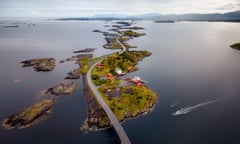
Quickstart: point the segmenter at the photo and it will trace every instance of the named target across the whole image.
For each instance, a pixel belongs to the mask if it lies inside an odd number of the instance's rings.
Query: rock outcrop
[[[71,94],[77,87],[77,83],[71,82],[72,83],[64,82],[62,83],[61,83],[52,87],[47,89],[48,90],[45,90],[44,94],[46,95],[55,96],[64,95]]]
[[[79,50],[72,52],[75,53],[87,53],[92,52],[96,50],[96,48],[88,48],[80,50]]]
[[[79,68],[75,69],[73,71],[69,72],[67,76],[66,75],[65,79],[80,79],[81,73],[81,69]]]
[[[46,99],[33,105],[18,113],[11,115],[5,119],[4,120],[2,123],[2,126],[7,129],[18,128],[20,129],[29,127],[34,124],[38,122],[39,122],[45,118],[45,116],[49,115],[54,104],[54,100],[50,99]]]
[[[25,60],[21,62],[23,64],[22,67],[28,67],[32,66],[36,71],[52,71],[55,67],[55,59],[53,58],[40,58],[38,59],[33,59]]]

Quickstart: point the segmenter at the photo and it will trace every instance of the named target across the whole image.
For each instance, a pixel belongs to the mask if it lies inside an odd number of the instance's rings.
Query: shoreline
[[[84,87],[83,88],[84,94],[86,98],[86,102],[88,106],[87,118],[81,128],[82,131],[98,131],[110,128],[111,127],[112,127],[108,118],[106,122],[106,115],[102,115],[101,111],[103,111],[102,107],[100,112],[96,111],[100,108],[99,103],[94,107],[90,106],[97,102],[96,98],[92,92],[91,88],[90,88],[86,78],[86,74],[83,77],[83,83]],[[128,52],[128,48],[125,47],[119,39],[123,35],[127,36],[128,35],[133,38],[133,37],[137,37],[145,35],[145,34],[135,32],[130,30],[126,30],[120,33],[122,35],[118,35],[112,34],[108,32],[103,32],[99,30],[95,30],[92,32],[98,32],[103,33],[107,42],[108,43],[103,46],[107,45],[111,45],[107,48],[105,47],[103,48],[110,49],[117,49],[113,47],[111,47],[112,42],[113,43],[119,44],[121,51],[117,53],[113,53],[106,58],[102,59],[101,65],[105,65],[105,61],[111,57],[118,55],[116,56],[124,55],[128,56],[130,59],[131,54],[139,53],[142,56],[138,56],[134,61],[136,61],[137,62],[133,63],[133,68],[135,68],[139,61],[143,59],[143,58],[151,55],[151,53],[146,51],[140,51]],[[152,111],[157,103],[158,101],[158,94],[151,90],[147,87],[144,86],[146,90],[152,92],[155,96],[155,98],[151,96],[152,102],[148,104],[147,104],[145,108],[141,109],[137,110],[137,112],[133,114],[132,112],[128,111],[126,111],[123,117],[123,118],[117,120],[122,123],[126,121],[126,120],[135,119],[140,116],[148,113]],[[98,89],[98,90],[101,94],[105,102],[109,103]],[[95,71],[96,67],[95,65],[91,74],[93,77],[93,71]],[[95,112],[95,116],[91,117],[91,112]],[[105,119],[104,123],[99,124],[104,117]],[[108,108],[109,106],[113,111],[113,109],[108,103]],[[101,84],[96,86],[100,87],[103,85]],[[130,72],[126,72],[126,75],[127,74],[133,71],[128,71]],[[121,26],[119,26],[119,31],[121,28]],[[96,84],[92,78],[94,84],[96,85]],[[127,38],[128,41],[131,38]],[[131,69],[135,71],[137,69]],[[91,100],[95,99],[95,101]]]

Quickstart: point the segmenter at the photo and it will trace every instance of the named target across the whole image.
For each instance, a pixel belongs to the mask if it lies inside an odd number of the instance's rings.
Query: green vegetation
[[[127,28],[118,35],[111,35],[107,36],[108,33],[105,33],[106,37],[107,44],[104,45],[105,48],[112,49],[123,49],[123,51],[106,56],[100,63],[100,59],[98,59],[99,63],[93,69],[91,74],[91,78],[94,84],[98,86],[98,90],[104,99],[118,119],[120,121],[130,118],[135,117],[142,113],[148,112],[156,103],[158,98],[157,93],[145,86],[138,80],[137,81],[129,79],[120,79],[119,76],[124,75],[130,72],[137,70],[137,65],[139,61],[146,57],[151,55],[151,52],[146,51],[129,51],[129,48],[134,48],[126,42],[134,37],[139,37],[145,35],[144,33],[138,33],[132,30],[142,29],[144,28],[135,26]],[[89,113],[88,123],[84,126],[87,128],[92,127],[93,129],[95,124],[99,128],[101,128],[110,126],[110,122],[106,114],[102,114],[98,109],[92,109]],[[116,27],[122,30],[120,26],[116,25]],[[122,47],[123,44],[126,48]]]
[[[138,33],[134,31],[130,30],[125,30],[127,31],[122,31],[122,34],[123,36],[136,37],[144,36],[146,34],[142,33]]]
[[[105,100],[110,107],[113,111],[116,116],[119,120],[123,120],[126,117],[134,117],[141,113],[145,112],[155,104],[157,100],[157,95],[155,92],[144,86],[138,87],[140,86],[131,86],[121,87],[121,96],[119,97],[110,98],[104,94],[104,90],[105,91],[109,88],[104,86],[99,89],[99,90],[102,94]]]
[[[230,47],[234,49],[240,50],[240,43],[234,43],[236,44],[232,44]]]
[[[88,72],[89,66],[90,68],[89,61],[92,59],[87,57],[85,58],[80,59],[75,63],[78,63],[79,64],[81,68],[80,72],[83,74],[86,74]]]
[[[115,43],[111,43],[110,46],[111,49],[122,49],[122,46],[117,42],[113,42]],[[127,49],[131,48],[135,48],[137,46],[132,46],[126,43],[123,43],[123,44]],[[120,39],[120,41],[121,41],[121,40]]]
[[[120,36],[119,39],[119,41],[124,42],[129,40],[130,38],[127,36]]]
[[[44,101],[35,104],[31,106],[19,114],[21,116],[25,118],[23,119],[29,120],[33,119],[33,118],[38,116],[42,111],[52,105],[53,105],[53,101],[52,99],[48,99],[46,100],[42,100]]]
[[[129,67],[133,68],[130,70],[135,70],[137,65],[138,61],[142,60],[143,58],[151,55],[151,53],[147,51],[132,51],[128,52],[124,52],[120,54],[115,53],[109,56],[102,61],[102,66],[100,67],[96,66],[93,70],[92,75],[92,79],[95,85],[100,86],[99,91],[102,95],[106,102],[110,107],[113,111],[116,116],[119,120],[124,120],[125,118],[134,117],[141,113],[145,112],[155,104],[157,100],[157,94],[148,88],[144,86],[137,86],[133,85],[127,86],[120,86],[120,80],[116,78],[116,79],[109,80],[108,77],[109,73],[115,76],[115,68],[121,68],[125,73]],[[112,98],[106,95],[106,91],[116,91],[120,92],[120,96]]]
[[[151,55],[151,53],[147,51],[131,51],[127,52],[127,51],[120,54],[115,53],[109,56],[105,59],[104,59],[102,63],[105,66],[101,67],[95,67],[93,70],[92,75],[93,81],[96,85],[100,85],[105,83],[106,81],[107,83],[106,79],[102,79],[100,78],[105,77],[110,73],[114,75],[115,74],[115,70],[116,68],[120,68],[123,72],[123,73],[127,72],[128,69],[131,68],[130,72],[131,71],[137,70],[136,64],[137,66],[138,61],[142,60],[143,58]]]
[[[54,69],[55,67],[55,59],[51,58],[41,58],[37,59],[31,59],[20,62],[23,64],[22,67],[26,67],[33,66],[33,68],[37,71],[50,71]]]
[[[59,63],[64,63],[66,61],[64,60],[60,60]]]
[[[23,111],[16,114],[14,114],[10,116],[3,121],[2,126],[6,128],[7,129],[11,129],[17,127],[21,129],[21,128],[25,128],[30,126],[43,119],[41,119],[41,118],[46,115],[50,113],[54,103],[55,102],[51,99],[47,99],[33,105],[27,108]]]
[[[110,44],[110,48],[113,49],[122,49],[122,46],[117,42],[113,42],[111,43]]]
[[[94,64],[100,60],[108,56],[109,55],[104,55],[102,56],[90,59],[88,63],[90,65]]]

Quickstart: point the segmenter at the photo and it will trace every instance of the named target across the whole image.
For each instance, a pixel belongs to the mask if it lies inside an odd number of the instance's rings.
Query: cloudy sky
[[[59,17],[67,16],[71,17],[88,16],[92,16],[98,14],[117,14],[132,15],[148,13],[176,14],[187,13],[216,13],[214,12],[222,13],[231,11],[240,10],[240,0],[0,0],[0,17],[50,17],[61,16]]]

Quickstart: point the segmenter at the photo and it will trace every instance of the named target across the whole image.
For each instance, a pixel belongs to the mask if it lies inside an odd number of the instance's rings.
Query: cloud
[[[230,11],[239,10],[240,4],[239,0],[178,0],[1,0],[0,7],[0,16],[34,16],[86,16],[98,14],[113,13],[119,13],[129,15],[141,14],[146,13],[163,13],[165,14],[174,13],[178,14],[183,13],[204,13],[223,12]]]

